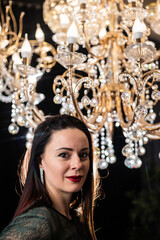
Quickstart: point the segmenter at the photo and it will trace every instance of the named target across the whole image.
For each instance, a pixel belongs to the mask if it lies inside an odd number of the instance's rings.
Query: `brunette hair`
[[[40,156],[44,151],[45,147],[50,140],[52,135],[57,131],[69,128],[76,128],[82,131],[87,137],[89,143],[90,153],[89,151],[90,166],[88,174],[85,182],[83,186],[83,205],[81,213],[81,219],[84,224],[90,232],[93,239],[96,239],[94,228],[93,213],[95,199],[97,198],[98,191],[97,191],[99,184],[97,184],[99,178],[95,174],[93,156],[93,148],[91,135],[87,127],[82,121],[75,117],[68,115],[55,115],[46,117],[45,121],[39,124],[35,131],[34,137],[31,150],[29,157],[27,169],[27,173],[23,190],[22,195],[14,216],[15,217],[19,215],[29,208],[30,204],[38,200],[46,204],[51,205],[51,200],[45,188],[40,179],[40,175],[39,164],[41,160]],[[71,206],[74,210],[80,207],[81,201],[81,197],[79,193],[74,193]],[[23,167],[23,161],[22,164]]]

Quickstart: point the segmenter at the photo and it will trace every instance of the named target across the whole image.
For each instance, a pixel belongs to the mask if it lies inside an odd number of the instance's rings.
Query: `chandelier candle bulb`
[[[99,32],[99,37],[100,39],[104,37],[105,36],[107,32],[106,33],[106,28],[104,27],[102,27]]]
[[[35,37],[37,41],[41,43],[42,42],[45,40],[44,32],[42,30],[39,23],[38,22],[37,27],[35,34]]]
[[[140,21],[138,17],[137,17],[134,23],[132,31],[133,33],[133,39],[141,39],[142,38],[144,33],[146,29],[146,27],[144,23]]]
[[[79,34],[78,33],[77,27],[74,21],[70,26],[67,32],[67,44],[71,44],[76,43],[77,39]]]
[[[25,34],[25,39],[23,43],[20,51],[21,53],[22,58],[26,58],[31,57],[32,53],[32,49],[30,44],[28,40],[28,34]]]
[[[21,58],[20,57],[18,53],[16,51],[12,56],[13,63],[16,64],[22,64]]]

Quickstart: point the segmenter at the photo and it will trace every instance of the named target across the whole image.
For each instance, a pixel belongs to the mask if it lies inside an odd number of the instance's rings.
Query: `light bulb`
[[[99,35],[100,40],[102,38],[106,35],[106,28],[104,27],[103,26],[100,30]]]
[[[144,37],[143,36],[144,31],[145,33],[146,27],[145,25],[144,22],[141,22],[138,17],[137,17],[134,23],[132,30],[133,34],[133,38],[136,39]]]
[[[70,21],[69,20],[68,16],[65,14],[60,14],[60,22],[62,26],[64,25],[68,25]]]
[[[78,33],[77,27],[74,21],[70,26],[67,32],[67,42],[68,44],[73,43],[75,43],[77,40],[79,34]]]
[[[32,49],[30,44],[28,40],[28,34],[25,34],[25,39],[23,43],[20,51],[22,56],[22,58],[24,58],[31,57],[32,53]]]
[[[43,42],[45,39],[44,33],[41,28],[39,23],[38,22],[37,27],[35,34],[36,40],[39,42]]]
[[[13,63],[16,64],[22,64],[22,62],[18,53],[16,51],[12,56]]]

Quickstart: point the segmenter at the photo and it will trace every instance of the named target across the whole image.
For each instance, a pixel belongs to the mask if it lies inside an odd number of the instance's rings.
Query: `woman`
[[[94,202],[97,193],[96,182],[95,171],[93,171],[93,152],[91,136],[85,124],[75,117],[67,115],[59,115],[57,116],[48,116],[44,122],[40,123],[35,132],[31,150],[27,155],[22,165],[20,178],[23,183],[25,182],[23,192],[12,222],[1,232],[0,239],[21,239],[26,240],[39,239],[48,240],[53,239],[62,240],[82,240],[97,239],[94,232],[93,211]],[[27,171],[26,175],[26,160],[28,160]]]

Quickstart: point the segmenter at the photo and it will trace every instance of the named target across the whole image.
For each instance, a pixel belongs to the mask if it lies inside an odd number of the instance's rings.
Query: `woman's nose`
[[[80,158],[77,154],[76,156],[73,156],[71,163],[71,168],[73,169],[77,169],[77,170],[81,168],[82,167],[82,163]]]

